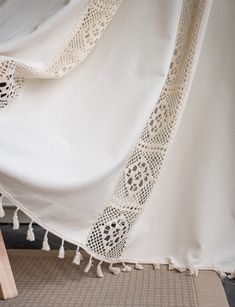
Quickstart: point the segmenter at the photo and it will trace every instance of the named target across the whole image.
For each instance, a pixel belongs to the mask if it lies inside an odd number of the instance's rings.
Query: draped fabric
[[[15,229],[19,226],[16,221],[18,209],[22,211],[31,219],[27,239],[34,240],[33,223],[39,224],[46,230],[43,246],[43,250],[49,250],[50,233],[57,235],[61,240],[71,242],[77,246],[77,257],[80,247],[96,259],[112,263],[126,262],[135,263],[171,264],[173,268],[188,269],[195,273],[198,269],[211,269],[232,273],[235,266],[234,211],[233,201],[234,157],[232,111],[234,68],[231,61],[234,49],[232,1],[188,0],[183,1],[101,0],[60,2],[52,1],[46,11],[48,3],[23,1],[21,11],[15,21],[9,22],[17,9],[16,0],[3,2],[0,11],[0,192],[17,206],[13,219]],[[23,23],[21,17],[29,14],[30,9],[31,17]],[[217,16],[222,6],[226,13],[221,14],[219,22]],[[227,44],[226,53],[219,51]]]

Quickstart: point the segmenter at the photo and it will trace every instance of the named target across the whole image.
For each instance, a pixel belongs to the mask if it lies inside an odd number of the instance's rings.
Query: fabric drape
[[[227,13],[221,14],[220,23],[216,17],[222,5],[219,1],[194,0],[187,1],[97,0],[89,1],[83,0],[70,2],[60,7],[52,5],[52,13],[38,10],[28,24],[14,32],[14,24],[9,25],[7,21],[14,10],[7,2],[2,5],[0,45],[1,110],[0,125],[0,192],[9,199],[33,221],[46,229],[43,249],[49,250],[48,234],[52,233],[78,246],[76,262],[80,262],[79,246],[96,259],[114,263],[122,262],[139,263],[170,263],[176,266],[196,270],[206,268],[229,272],[233,272],[235,260],[235,242],[231,231],[234,227],[233,162],[234,157],[232,111],[234,70],[230,61],[221,64],[221,45],[228,45],[226,59],[232,59],[234,47],[232,36],[233,15],[230,0],[222,4]],[[30,234],[29,238],[33,238],[31,222]]]

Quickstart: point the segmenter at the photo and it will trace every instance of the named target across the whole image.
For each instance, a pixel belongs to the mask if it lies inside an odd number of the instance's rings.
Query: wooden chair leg
[[[12,298],[17,296],[18,294],[13,274],[9,260],[5,246],[2,234],[0,229],[0,299],[6,300],[7,299]]]

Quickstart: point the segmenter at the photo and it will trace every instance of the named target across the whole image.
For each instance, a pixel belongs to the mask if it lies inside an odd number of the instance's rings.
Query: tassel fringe
[[[110,272],[115,275],[119,274],[121,272],[120,268],[117,267],[113,267],[113,264],[110,264],[109,267]]]
[[[225,272],[221,271],[216,271],[222,281],[224,279],[228,276],[227,275]]]
[[[183,267],[178,267],[175,265],[171,263],[171,264],[168,265],[168,270],[175,270],[179,272],[186,272],[187,270],[187,268]]]
[[[121,269],[122,272],[128,272],[132,271],[132,268],[124,263],[122,264],[123,266]]]
[[[184,272],[188,271],[190,276],[198,276],[199,270],[193,268],[179,267],[174,264],[170,262],[168,266],[168,270],[175,270],[179,272]],[[112,262],[109,266],[109,270],[112,274],[116,275],[121,272],[129,272],[133,269],[130,266],[123,263],[121,268],[117,267],[113,267]],[[28,226],[27,235],[27,240],[33,242],[31,241],[35,241],[35,237],[33,229],[33,221],[32,219]],[[20,226],[18,215],[19,207],[14,211],[13,218],[13,230],[18,230]],[[217,273],[220,277],[222,279],[226,278],[231,279],[235,279],[235,271],[228,273],[222,271],[216,270]],[[46,251],[50,251],[50,247],[48,241],[48,229],[45,233],[43,241],[42,250]],[[79,250],[80,246],[77,246],[76,254],[73,260],[74,264],[80,265],[81,260],[83,259],[81,254]],[[64,240],[62,238],[62,242],[59,250],[58,257],[62,259],[65,257]],[[97,266],[96,273],[97,277],[102,278],[104,277],[101,266],[103,261],[100,261]],[[4,196],[0,194],[0,218],[5,217],[5,212],[3,208],[3,202]],[[88,273],[92,266],[93,265],[92,260],[91,254],[89,260],[84,270],[85,273]],[[144,269],[142,265],[138,263],[135,263],[134,268],[137,270],[142,270]],[[160,263],[152,263],[154,270],[160,270]]]
[[[96,272],[97,276],[97,277],[102,278],[104,277],[101,266],[102,262],[101,260],[97,266]]]
[[[20,225],[19,222],[18,218],[18,214],[19,208],[18,208],[14,211],[13,218],[13,230],[18,230]]]
[[[90,256],[88,263],[85,268],[84,271],[86,273],[88,273],[91,268],[93,263],[92,262],[92,256]]]
[[[35,241],[35,236],[33,230],[32,223],[33,225],[33,221],[32,219],[28,227],[27,236],[27,240],[31,242],[34,241]]]
[[[81,260],[83,259],[81,253],[79,252],[79,248],[80,248],[78,245],[76,252],[74,259],[73,258],[73,263],[77,265],[80,265]]]
[[[3,208],[3,200],[4,196],[2,194],[0,197],[0,218],[3,218],[5,216],[5,212]]]
[[[136,270],[143,270],[143,266],[141,264],[137,263],[136,263],[134,267]]]
[[[159,270],[160,268],[160,264],[158,263],[153,263],[153,266],[154,270]]]
[[[58,258],[59,258],[63,259],[65,256],[64,242],[63,238],[62,241],[59,251]]]
[[[227,279],[235,279],[235,271],[231,273],[229,273],[227,277],[229,278]]]
[[[43,243],[42,250],[46,251],[50,251],[50,247],[48,243],[48,231],[46,231],[46,234],[45,232]]]
[[[189,269],[189,274],[190,276],[197,277],[199,272],[197,269]]]

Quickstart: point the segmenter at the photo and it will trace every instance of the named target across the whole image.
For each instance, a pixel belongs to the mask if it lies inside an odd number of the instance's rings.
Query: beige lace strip
[[[105,30],[118,10],[123,0],[91,0],[80,16],[71,36],[65,43],[62,49],[53,61],[46,67],[40,70],[32,67],[20,61],[16,61],[0,55],[0,111],[6,108],[11,102],[15,100],[25,79],[38,78],[57,78],[62,77],[84,60],[89,53],[91,52],[102,36]]]
[[[109,202],[102,211],[97,220],[90,229],[88,236],[86,245],[92,252],[99,255],[108,261],[116,260],[120,258],[126,246],[131,229],[137,218],[141,213],[158,179],[178,122],[184,106],[184,97],[187,90],[192,72],[192,68],[196,50],[197,40],[201,22],[205,7],[205,0],[185,0],[183,3],[179,26],[173,55],[168,74],[160,96],[152,113],[146,125],[139,141],[125,166],[111,198]]]

